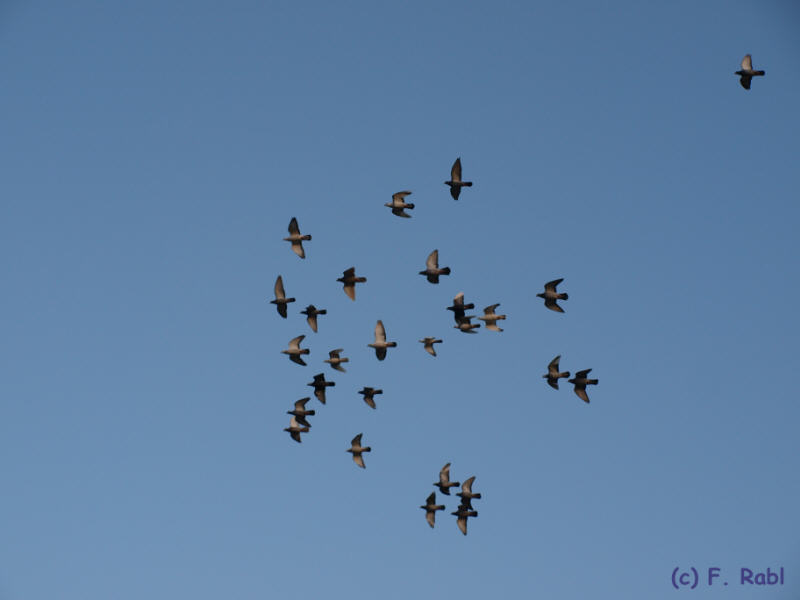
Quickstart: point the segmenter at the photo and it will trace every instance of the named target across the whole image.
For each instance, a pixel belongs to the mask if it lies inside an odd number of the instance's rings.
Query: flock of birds
[[[506,315],[496,313],[499,303],[485,307],[482,316],[468,315],[467,311],[475,308],[474,303],[466,303],[462,292],[454,297],[452,305],[445,308],[453,313],[455,328],[465,333],[475,334],[482,324],[470,322],[474,319],[480,320],[489,331],[503,332],[496,322],[506,320]],[[472,499],[481,499],[481,494],[472,492],[475,475],[461,483],[449,481],[450,462],[439,472],[439,481],[433,484],[444,495],[450,496],[450,488],[461,485],[460,502],[456,510],[450,514],[457,516],[457,524],[462,534],[467,535],[467,518],[479,516],[472,504]],[[305,397],[296,401],[293,409],[287,412],[291,417],[289,426],[284,429],[296,443],[302,441],[301,434],[309,432],[311,425],[307,418],[316,412],[305,408],[311,397]],[[543,292],[535,295],[544,300],[544,307],[556,312],[565,313],[558,301],[568,301],[569,295],[556,289],[564,280],[560,278],[545,283]],[[387,341],[387,333],[382,321],[378,319],[374,332],[374,341],[367,345],[375,350],[376,358],[382,362],[386,357],[388,349],[398,346],[396,341]],[[283,239],[290,242],[292,251],[301,258],[305,258],[304,241],[310,241],[313,236],[301,233],[296,217],[292,218],[288,226],[289,236]],[[439,267],[438,250],[433,250],[427,257],[425,270],[418,272],[433,284],[439,284],[439,277],[450,275],[450,267]],[[452,166],[450,180],[443,182],[449,186],[452,199],[458,200],[463,187],[472,187],[472,182],[463,180],[461,161],[459,157]],[[587,377],[591,369],[576,371],[573,378],[568,380],[574,387],[575,394],[586,403],[591,402],[585,388],[589,385],[597,385],[600,380]],[[385,204],[396,217],[410,218],[409,210],[414,210],[414,204],[405,201],[412,192],[407,190],[393,194],[392,201]],[[282,277],[278,275],[274,288],[275,297],[272,301],[281,317],[288,318],[287,306],[297,299],[286,296]],[[366,282],[367,278],[356,276],[355,267],[349,267],[337,281],[342,283],[345,294],[352,300],[356,301],[356,284]],[[570,378],[570,371],[560,371],[560,354],[547,365],[547,373],[542,376],[552,388],[559,390],[559,379]],[[306,336],[300,335],[290,340],[288,349],[282,350],[294,364],[308,366],[301,356],[311,353],[309,349],[299,347]],[[753,69],[751,56],[747,53],[741,63],[741,70],[736,72],[743,87],[749,90],[753,76],[763,76],[766,72]],[[350,453],[356,465],[366,468],[363,455],[372,451],[371,447],[362,445],[362,432],[353,437],[346,452]],[[324,373],[318,373],[307,386],[313,387],[315,396],[323,406],[326,402],[326,388],[337,385],[332,381],[326,381]],[[425,510],[427,523],[434,528],[436,511],[445,510],[445,506],[436,503],[436,492],[431,492],[421,509]],[[300,313],[306,316],[307,323],[313,332],[318,332],[318,317],[328,312],[310,304]],[[329,358],[323,361],[339,372],[346,372],[343,366],[350,359],[342,356],[343,348],[329,350]],[[369,407],[376,409],[375,396],[382,394],[384,390],[366,386],[358,392]],[[437,356],[434,344],[444,341],[428,335],[419,341],[431,356]]]

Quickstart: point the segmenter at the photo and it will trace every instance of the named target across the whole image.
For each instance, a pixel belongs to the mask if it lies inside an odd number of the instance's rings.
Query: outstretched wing
[[[276,280],[274,288],[274,292],[276,299],[285,299],[285,291],[281,275],[279,275]]]
[[[556,286],[562,282],[564,278],[560,278],[549,282],[545,284],[545,290],[548,291],[556,292]]]
[[[590,402],[588,395],[586,391],[585,386],[580,386],[580,387],[576,385],[574,389],[576,395],[580,398],[586,403]]]
[[[752,69],[752,59],[750,54],[746,54],[743,58],[741,62],[741,69],[747,71],[753,70]]]
[[[304,339],[305,335],[301,335],[294,338],[289,342],[289,348],[292,349],[298,350],[300,349],[299,345],[302,340]]]
[[[426,260],[426,268],[429,270],[433,270],[438,269],[438,249],[436,249],[430,253]]]
[[[451,180],[454,182],[461,182],[462,174],[462,169],[461,162],[459,156],[454,163],[451,169]]]
[[[351,447],[353,448],[360,447],[361,445],[361,441],[363,434],[364,433],[360,433],[354,437],[351,442]]]
[[[299,355],[290,355],[290,359],[293,363],[294,362],[303,366],[307,366],[307,365]]]
[[[559,373],[559,367],[560,355],[557,355],[548,365],[548,372],[551,377],[556,377]]]
[[[289,233],[293,235],[297,234],[299,236],[300,232],[297,220],[294,216],[289,223],[288,229]]]
[[[382,343],[386,341],[386,334],[384,326],[381,320],[378,320],[376,324],[375,331],[375,339],[376,343]]]
[[[495,313],[495,309],[501,304],[497,303],[484,308],[484,314],[487,315],[494,315]]]
[[[396,193],[392,195],[392,198],[393,202],[397,203],[398,202],[402,202],[406,196],[410,195],[413,192],[409,191],[402,191]]]

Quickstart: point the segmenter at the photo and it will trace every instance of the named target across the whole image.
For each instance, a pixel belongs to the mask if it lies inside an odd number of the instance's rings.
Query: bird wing
[[[365,468],[365,464],[361,453],[354,453],[353,455],[353,459],[356,464],[361,468]]]
[[[351,442],[351,448],[356,448],[361,446],[361,441],[363,433],[360,433],[354,437]]]
[[[449,478],[450,468],[451,463],[448,462],[445,466],[441,469],[439,477],[441,483],[445,484],[449,482]]]
[[[345,283],[343,289],[346,294],[351,300],[355,301],[355,287],[354,283]]]
[[[285,291],[281,275],[279,275],[276,280],[274,288],[274,291],[276,299],[285,299]]]
[[[295,349],[299,350],[300,349],[299,345],[302,340],[304,339],[305,335],[301,335],[294,338],[289,342],[289,348],[291,349]]]
[[[287,308],[286,304],[280,304],[275,305],[280,316],[284,317],[282,318],[287,318],[288,314],[287,312]]]
[[[406,211],[402,208],[392,208],[392,213],[396,216],[407,218],[412,218],[410,217],[412,216],[405,212]]]
[[[355,272],[355,267],[351,267],[344,271],[343,272],[343,278],[350,278],[354,276]]]
[[[461,292],[454,297],[454,306],[463,306],[464,304],[464,294],[465,293]]]
[[[384,326],[381,320],[378,320],[376,324],[375,331],[375,339],[376,343],[381,342],[386,342],[386,335]]]
[[[457,520],[457,524],[460,531],[465,535],[467,535],[467,517],[465,516],[461,516],[461,514],[459,514]]]
[[[742,75],[740,78],[740,83],[744,89],[749,90],[751,86],[752,77],[747,75]]]
[[[590,402],[588,395],[586,391],[585,386],[580,387],[576,385],[574,389],[576,395],[580,398],[586,403]]]
[[[426,520],[430,527],[433,528],[435,524],[435,512],[434,510],[430,510],[426,508]],[[429,500],[429,505],[430,503],[430,498]]]
[[[462,493],[467,494],[471,494],[471,487],[475,479],[474,475],[463,482],[461,487],[462,491]]]
[[[289,223],[288,229],[289,233],[294,235],[295,234],[299,235],[301,233],[300,232],[297,220],[294,216]]]
[[[310,397],[306,397],[304,398],[296,401],[294,405],[294,410],[298,411],[302,411],[305,410],[305,406],[306,404],[310,399]]]
[[[294,241],[291,245],[292,250],[301,258],[305,258],[304,247],[303,249],[302,242],[298,241]]]
[[[495,313],[495,309],[501,304],[497,303],[492,305],[485,308],[484,309],[484,314],[487,315],[494,315]]]
[[[741,62],[741,66],[742,70],[744,70],[748,71],[752,70],[752,59],[750,54],[746,54],[743,58]]]
[[[425,342],[424,348],[427,352],[433,356],[437,356],[435,350],[431,341]]]
[[[576,372],[575,377],[577,379],[584,379],[592,369],[588,369]]]
[[[338,359],[341,352],[343,352],[343,348],[338,348],[340,349],[336,349],[329,351],[329,357],[332,359]]]
[[[438,269],[438,249],[436,249],[430,253],[426,260],[426,268],[429,270],[433,270]]]
[[[365,394],[364,396],[364,400],[367,405],[374,409],[376,409],[376,405],[373,396],[370,394]]]
[[[290,355],[290,357],[289,357],[291,361],[301,365],[303,366],[307,366],[307,365],[299,355]]]
[[[435,491],[434,491],[427,497],[426,501],[426,505],[429,506],[435,505],[436,500],[435,495]]]
[[[402,191],[396,193],[392,195],[392,199],[394,203],[402,202],[404,198],[412,193],[411,191]]]
[[[563,281],[563,278],[560,278],[549,282],[545,284],[545,290],[547,291],[551,291],[555,292],[556,290],[556,286]]]
[[[454,182],[461,182],[462,173],[462,169],[461,162],[459,156],[454,163],[451,169],[451,180]]]
[[[557,355],[548,365],[548,374],[553,377],[557,376],[559,372],[559,367],[560,355]]]
[[[546,298],[545,301],[545,306],[548,308],[557,312],[563,313],[565,312],[563,308],[558,305],[554,299]]]

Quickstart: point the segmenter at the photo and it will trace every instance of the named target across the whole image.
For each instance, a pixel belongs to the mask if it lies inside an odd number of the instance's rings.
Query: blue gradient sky
[[[798,152],[800,148],[800,9],[795,2],[617,2],[612,10],[594,3],[136,2],[19,0],[0,2],[0,310],[0,498],[0,596],[1,600],[349,598],[673,598],[672,569],[720,567],[730,584],[690,592],[707,598],[797,598],[800,591],[798,404]],[[430,531],[419,508],[448,460],[457,481],[475,474],[479,515],[464,538],[448,513]],[[291,406],[318,371],[336,382],[300,446],[283,433]],[[445,309],[460,290],[480,308],[500,301],[505,331],[463,335]],[[557,353],[568,371],[590,368],[599,381],[585,406],[565,383],[555,392],[539,377]],[[786,586],[755,590],[738,586],[738,568],[786,569]],[[534,295],[555,277],[564,277],[566,315],[548,311]],[[443,184],[457,155],[474,185],[455,203]],[[303,262],[281,240],[292,215],[312,238]],[[417,274],[434,247],[453,274],[434,287]],[[377,318],[399,345],[380,363],[368,347]],[[768,73],[745,92],[733,73],[746,52]],[[268,302],[278,273],[296,302],[284,321]],[[412,189],[413,219],[397,219],[382,205],[398,190]],[[335,280],[353,264],[367,280],[352,303]],[[309,367],[294,366],[279,350],[305,332]],[[359,431],[373,450],[359,470],[344,449]],[[310,302],[329,311],[313,335],[299,311]],[[339,346],[351,360],[344,375],[321,361]],[[365,385],[384,389],[373,412],[356,392]],[[416,341],[428,334],[444,338],[434,359]]]

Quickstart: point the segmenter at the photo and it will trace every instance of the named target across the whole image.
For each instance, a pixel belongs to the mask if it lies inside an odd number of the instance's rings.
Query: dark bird
[[[570,376],[570,372],[559,372],[559,363],[561,356],[557,355],[548,365],[548,373],[542,376],[542,377],[547,379],[547,383],[553,388],[559,390],[558,381],[559,378],[567,378]]]
[[[289,427],[283,430],[290,433],[291,438],[300,444],[301,440],[300,433],[305,433],[309,431],[309,426],[300,426],[298,422],[294,416],[293,416],[290,421]]]
[[[392,195],[392,202],[383,205],[391,208],[393,214],[400,217],[409,218],[412,216],[404,211],[404,209],[414,209],[414,203],[405,203],[404,198],[413,192],[407,191],[401,191]]]
[[[335,382],[331,381],[325,381],[324,373],[321,373],[314,376],[313,381],[306,385],[313,387],[315,396],[322,404],[326,404],[326,387],[336,386]]]
[[[317,309],[314,305],[310,304],[300,313],[307,316],[307,321],[313,332],[317,333],[318,329],[317,316],[327,314],[327,311],[324,309]]]
[[[420,508],[426,510],[426,519],[430,527],[433,528],[435,524],[435,515],[436,511],[445,509],[445,505],[436,505],[435,491],[431,493],[426,500],[426,505],[419,506]]]
[[[281,274],[279,275],[276,280],[274,288],[275,299],[269,302],[275,304],[278,312],[283,318],[287,318],[287,303],[295,302],[295,298],[286,298],[284,287]]]
[[[568,382],[574,384],[574,393],[585,402],[588,403],[590,402],[586,389],[586,385],[597,385],[600,381],[597,379],[588,379],[587,376],[592,369],[586,369],[575,373],[575,377],[573,379],[569,379]]]
[[[459,324],[459,320],[464,318],[467,309],[474,309],[474,303],[464,304],[464,293],[460,291],[454,298],[453,305],[452,305],[446,309],[453,311],[455,322]]]
[[[449,186],[451,195],[454,200],[458,200],[462,187],[469,187],[473,185],[472,182],[468,182],[462,181],[462,168],[459,156],[454,163],[451,169],[451,180],[443,182]]]
[[[308,423],[305,417],[315,415],[315,410],[306,410],[305,405],[310,399],[308,396],[295,402],[293,411],[287,411],[287,413],[294,416],[299,424],[310,428],[310,423]]]
[[[461,497],[461,504],[469,509],[473,509],[471,502],[472,499],[480,499],[482,494],[478,493],[476,494],[472,492],[472,485],[475,479],[475,476],[472,476],[463,483],[461,487],[462,491],[456,494],[457,496]]]
[[[498,303],[484,308],[484,315],[476,318],[484,322],[486,329],[501,332],[504,330],[496,325],[496,320],[505,320],[507,315],[497,315],[494,311],[500,304]]]
[[[558,293],[556,290],[556,286],[562,282],[564,278],[560,278],[549,282],[545,284],[545,292],[537,294],[535,295],[544,299],[544,303],[546,307],[557,312],[565,312],[556,302],[556,300],[568,300],[568,293]]]
[[[368,346],[374,348],[377,356],[378,360],[384,360],[387,352],[387,348],[396,347],[398,343],[394,342],[386,342],[386,334],[384,326],[381,320],[378,320],[375,329],[375,339],[374,343],[368,344]]]
[[[345,451],[352,453],[354,462],[362,468],[366,468],[364,462],[362,455],[363,452],[371,452],[371,447],[362,447],[361,444],[362,433],[360,433],[356,436],[355,436],[351,442],[351,448]]]
[[[440,275],[449,275],[451,271],[450,267],[439,268],[438,263],[438,249],[434,249],[426,259],[426,269],[418,273],[421,275],[425,275],[429,283],[438,284]]]
[[[367,405],[374,409],[377,407],[374,400],[374,396],[379,394],[383,394],[383,390],[370,387],[365,387],[357,393],[364,395],[363,399]]]
[[[740,76],[740,83],[745,90],[750,90],[752,77],[757,76],[765,76],[765,71],[761,70],[753,70],[752,65],[751,54],[746,54],[741,62],[741,70],[735,72],[735,74]]]
[[[337,281],[342,282],[344,291],[351,300],[355,301],[355,283],[362,283],[368,280],[364,277],[355,277],[355,267],[351,267],[343,272],[343,277],[337,279]]]
[[[341,368],[341,363],[349,362],[349,359],[340,357],[340,353],[344,351],[341,347],[340,349],[331,350],[329,353],[329,359],[324,360],[324,362],[329,363],[333,369],[342,372],[347,372],[342,366]]]
[[[311,353],[309,349],[301,349],[299,345],[302,340],[304,339],[305,335],[301,335],[290,340],[288,349],[280,352],[289,355],[290,360],[305,367],[306,364],[301,357],[302,355]]]
[[[475,324],[471,323],[472,315],[468,315],[457,319],[457,323],[454,327],[465,333],[475,334],[478,332],[474,329],[480,328],[480,324],[476,323]]]
[[[451,482],[449,479],[450,465],[452,464],[448,462],[441,470],[439,476],[439,481],[433,484],[439,488],[442,494],[450,495],[449,488],[453,487],[457,487],[461,484],[458,482]]]
[[[424,345],[424,349],[433,356],[437,356],[436,352],[434,348],[434,344],[438,343],[442,343],[442,339],[437,339],[433,337],[426,337],[418,342],[425,344]]]
[[[282,239],[291,242],[292,250],[301,258],[305,259],[305,253],[302,245],[302,241],[309,241],[312,239],[311,235],[301,235],[296,218],[293,217],[290,222],[288,229],[290,236]]]
[[[477,517],[479,512],[469,509],[471,508],[461,503],[456,511],[450,514],[457,516],[457,524],[461,532],[465,535],[467,535],[467,517]]]

